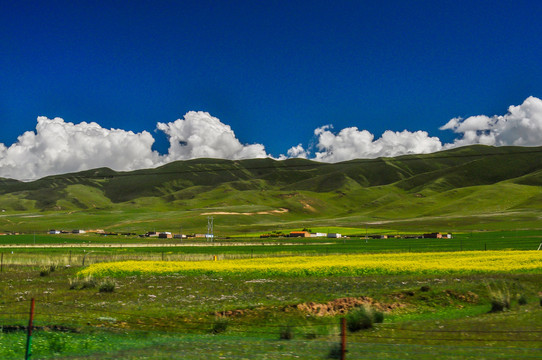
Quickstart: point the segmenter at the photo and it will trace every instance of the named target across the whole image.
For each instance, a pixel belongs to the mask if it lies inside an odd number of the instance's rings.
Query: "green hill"
[[[126,172],[118,172],[104,168],[69,174],[51,176],[31,182],[0,179],[0,230],[30,227],[49,228],[65,226],[96,227],[117,230],[140,228],[156,224],[174,229],[180,221],[198,227],[207,213],[213,213],[233,231],[253,230],[276,224],[296,226],[307,223],[324,226],[387,223],[400,221],[406,229],[410,222],[420,224],[430,218],[447,218],[441,221],[456,229],[473,222],[476,215],[481,223],[516,221],[527,226],[534,226],[542,206],[542,148],[470,146],[432,154],[400,156],[395,158],[361,159],[332,164],[296,159],[281,161],[270,159],[238,160],[201,159],[174,162],[157,168]]]

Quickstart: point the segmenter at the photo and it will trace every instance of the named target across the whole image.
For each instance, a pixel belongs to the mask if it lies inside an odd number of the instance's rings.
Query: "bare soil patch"
[[[259,215],[268,215],[285,213],[289,212],[289,210],[285,208],[281,208],[279,209],[267,211],[253,212],[212,212],[202,213],[201,215],[209,216],[210,215],[240,215],[244,216]]]
[[[294,310],[317,316],[332,316],[344,314],[357,307],[365,306],[369,306],[380,311],[388,312],[400,308],[405,308],[406,304],[396,303],[387,304],[379,302],[374,299],[369,297],[362,296],[360,297],[349,297],[332,300],[326,303],[307,302],[294,305],[289,305],[281,308],[281,311],[288,312]],[[216,316],[229,317],[240,317],[250,315],[258,311],[264,310],[264,308],[258,308],[256,309],[239,309],[220,312],[215,313]]]

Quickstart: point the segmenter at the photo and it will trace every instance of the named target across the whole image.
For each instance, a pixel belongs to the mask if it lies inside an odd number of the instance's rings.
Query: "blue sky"
[[[165,132],[155,130],[158,123],[171,123],[193,110],[206,112],[230,126],[241,144],[262,144],[269,155],[277,157],[300,143],[306,151],[318,142],[314,130],[331,123],[333,135],[352,127],[368,131],[378,139],[386,130],[415,132],[421,130],[445,143],[453,142],[460,134],[438,129],[456,117],[506,115],[509,106],[522,104],[529,96],[542,97],[542,46],[542,3],[535,1],[141,1],[23,1],[3,2],[0,14],[0,116],[2,123],[0,142],[8,148],[26,131],[36,131],[36,117],[61,118],[70,123],[95,122],[105,129],[121,129],[138,133],[148,130],[155,140],[152,148],[165,155],[169,145]]]

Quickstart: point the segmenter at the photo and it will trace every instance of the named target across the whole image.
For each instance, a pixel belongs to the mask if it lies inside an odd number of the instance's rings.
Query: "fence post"
[[[340,358],[341,360],[345,360],[346,358],[346,318],[342,317],[344,318],[341,318],[341,354]]]
[[[35,299],[33,298],[32,297],[31,302],[30,317],[27,332],[27,340],[26,347],[25,360],[29,360],[30,359],[31,347],[32,331],[34,314],[35,303]]]

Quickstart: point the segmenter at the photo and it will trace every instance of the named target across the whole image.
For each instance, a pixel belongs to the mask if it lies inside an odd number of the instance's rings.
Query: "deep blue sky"
[[[371,131],[378,137],[385,130],[424,130],[445,140],[453,134],[437,129],[453,117],[460,116],[505,114],[508,106],[520,104],[529,95],[542,97],[542,3],[537,1],[140,1],[22,1],[2,1],[0,9],[0,142],[10,146],[22,132],[35,129],[37,116],[60,117],[74,123],[94,121],[107,128],[154,132],[157,122],[172,122],[191,110],[204,110],[232,127],[242,143],[262,143],[275,157],[298,143],[309,144],[315,128],[332,123],[336,131],[352,126]]]

